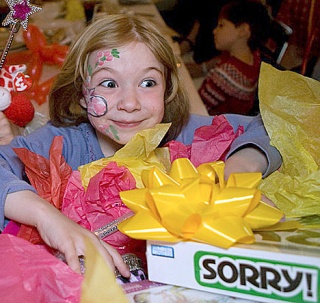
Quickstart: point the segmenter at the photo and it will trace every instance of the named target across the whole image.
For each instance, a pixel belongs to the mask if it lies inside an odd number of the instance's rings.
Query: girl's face
[[[213,32],[214,34],[214,40],[216,49],[222,51],[228,51],[230,52],[239,39],[239,27],[236,27],[233,23],[226,19],[222,19],[224,18],[218,20],[218,24],[216,28],[215,28]]]
[[[133,43],[125,46],[114,49],[103,49],[93,52],[89,57],[86,82],[83,85],[83,92],[84,98],[79,102],[83,107],[87,109],[89,120],[96,130],[101,144],[101,139],[106,142],[112,141],[121,145],[125,144],[137,133],[143,130],[154,126],[162,121],[164,113],[164,98],[165,90],[164,67],[155,57],[147,46],[143,43]]]

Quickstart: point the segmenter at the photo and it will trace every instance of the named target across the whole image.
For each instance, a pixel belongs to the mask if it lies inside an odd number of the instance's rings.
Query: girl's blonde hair
[[[52,87],[49,99],[49,109],[51,122],[56,126],[71,126],[78,125],[83,122],[88,122],[87,114],[85,110],[81,107],[79,102],[82,97],[82,85],[85,80],[89,55],[93,52],[99,49],[111,49],[120,47],[133,42],[142,42],[146,44],[155,56],[164,67],[165,73],[166,87],[164,99],[165,105],[164,116],[162,122],[165,123],[171,122],[172,124],[167,135],[162,143],[175,139],[188,120],[189,116],[189,101],[183,89],[178,73],[177,61],[170,46],[161,33],[154,24],[142,17],[122,15],[109,15],[94,22],[86,28],[79,38],[71,47],[63,66]]]

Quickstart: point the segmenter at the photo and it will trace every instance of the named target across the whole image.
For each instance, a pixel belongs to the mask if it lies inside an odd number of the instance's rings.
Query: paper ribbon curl
[[[132,238],[148,240],[156,240],[174,242],[189,240],[206,243],[216,246],[227,248],[236,243],[242,243],[249,244],[255,242],[254,230],[271,226],[279,222],[283,215],[281,211],[261,201],[261,193],[256,187],[261,179],[261,173],[240,173],[231,175],[226,183],[224,179],[224,161],[201,164],[197,169],[187,158],[178,158],[172,163],[171,172],[167,174],[157,168],[152,168],[142,172],[141,177],[145,187],[137,189],[119,192],[121,199],[135,214],[134,216],[119,225],[119,230]]]

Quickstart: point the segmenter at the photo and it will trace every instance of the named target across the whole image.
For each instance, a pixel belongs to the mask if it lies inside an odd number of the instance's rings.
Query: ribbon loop
[[[254,228],[261,228],[276,224],[283,216],[282,212],[260,201],[261,192],[255,188],[261,180],[261,174],[251,173],[232,174],[226,183],[224,179],[224,165],[222,161],[201,164],[197,170],[187,158],[178,158],[172,164],[169,176],[157,168],[147,170],[142,173],[146,188],[120,192],[120,196],[125,204],[135,212],[134,216],[118,225],[121,231],[131,237],[147,240],[161,240],[175,242],[186,240],[192,240],[226,248],[236,243],[253,243],[255,240],[253,232]]]

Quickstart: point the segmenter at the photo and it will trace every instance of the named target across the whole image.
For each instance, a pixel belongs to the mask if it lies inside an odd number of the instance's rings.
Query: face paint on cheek
[[[107,103],[106,99],[103,97],[101,96],[95,95],[90,97],[89,102],[87,102],[87,113],[95,117],[100,117],[106,114],[108,110]]]
[[[89,64],[88,63],[87,72],[88,76],[86,80],[87,82],[88,84],[91,79],[91,77],[93,73],[93,67]]]
[[[107,100],[102,96],[98,95],[95,95],[95,88],[91,88],[84,87],[83,89],[83,93],[84,97],[87,107],[87,113],[92,116],[96,117],[100,117],[106,114],[108,110]]]
[[[110,128],[109,128],[112,134],[115,139],[120,140],[120,136],[119,138],[118,133],[116,129],[113,125],[110,125]]]
[[[95,126],[94,127],[102,133],[104,133],[113,138],[117,140],[120,140],[117,129],[112,125],[104,124],[97,125],[97,124],[92,121],[91,120],[91,124]]]

